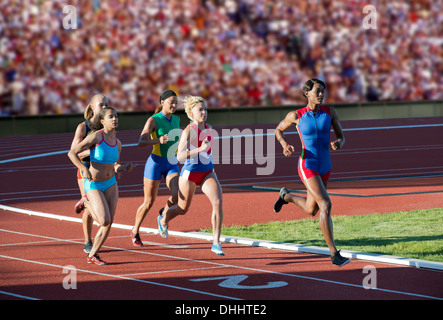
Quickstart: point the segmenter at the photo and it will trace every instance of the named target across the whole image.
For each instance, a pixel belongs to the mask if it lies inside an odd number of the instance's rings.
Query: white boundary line
[[[394,256],[374,254],[347,250],[341,250],[342,256],[353,259],[360,260],[398,265],[410,267],[421,268],[443,271],[443,263]],[[260,247],[271,249],[285,250],[306,253],[330,256],[329,249],[322,247],[293,244],[271,241],[238,237],[225,236],[221,235],[220,240],[227,243],[239,244],[244,245]],[[0,209],[36,216],[64,221],[68,221],[82,223],[80,218],[71,217],[17,208],[0,204]],[[168,233],[173,236],[211,241],[213,240],[212,234],[200,232],[181,232],[168,230]],[[132,230],[132,226],[117,223],[113,223],[113,228],[125,230]],[[158,229],[141,227],[140,231],[148,233],[159,234]]]

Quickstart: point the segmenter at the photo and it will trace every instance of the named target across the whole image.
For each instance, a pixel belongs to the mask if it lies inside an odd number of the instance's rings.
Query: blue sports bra
[[[100,130],[102,137],[102,141],[90,149],[90,161],[93,162],[107,164],[114,164],[118,161],[119,155],[118,149],[118,145],[117,140],[114,146],[107,144],[104,138],[103,130]]]

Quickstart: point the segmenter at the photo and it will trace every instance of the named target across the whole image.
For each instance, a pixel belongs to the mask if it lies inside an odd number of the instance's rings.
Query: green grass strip
[[[336,246],[340,249],[350,250],[369,253],[391,255],[437,262],[443,262],[443,209],[431,209],[406,212],[396,212],[392,213],[348,216],[333,216],[334,234]],[[279,222],[272,222],[264,224],[256,224],[249,226],[235,226],[222,228],[222,234],[228,236],[234,236],[273,241],[323,247],[327,247],[321,232],[319,225],[318,217],[299,220],[294,220]],[[201,230],[207,232],[213,232],[210,230]]]

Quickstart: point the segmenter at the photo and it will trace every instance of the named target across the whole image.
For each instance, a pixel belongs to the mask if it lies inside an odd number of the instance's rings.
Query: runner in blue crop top
[[[111,145],[106,142],[102,129],[99,132],[102,138],[101,142],[90,148],[90,160],[92,168],[96,164],[106,164],[114,166],[115,163],[118,162],[119,156],[119,149],[121,149],[121,146],[119,146],[117,138],[114,145]],[[111,178],[103,181],[93,181],[86,179],[84,183],[85,192],[88,193],[88,191],[96,189],[105,192],[108,188],[117,183],[115,173]],[[99,136],[99,134],[96,135]]]
[[[115,174],[122,171],[131,172],[133,167],[131,163],[125,165],[119,164],[119,156],[121,153],[121,143],[116,136],[116,129],[118,126],[118,118],[115,109],[109,107],[105,107],[99,112],[98,124],[104,128],[95,132],[87,137],[75,147],[69,151],[68,155],[71,160],[85,175],[85,191],[88,199],[85,203],[95,221],[101,226],[97,234],[93,246],[87,257],[87,263],[102,265],[107,264],[97,254],[107,237],[114,219],[118,198],[118,189]],[[82,163],[78,155],[89,148],[90,150],[90,167],[88,168]]]
[[[116,138],[115,144],[111,145],[107,143],[104,137],[103,130],[100,130],[101,135],[102,139],[100,143],[94,146],[90,150],[90,162],[100,163],[105,164],[110,164],[114,165],[118,161],[119,157],[119,147]]]
[[[85,110],[84,115],[85,121],[81,122],[76,128],[73,140],[71,144],[71,149],[73,148],[88,136],[93,133],[91,126],[99,116],[100,110],[104,107],[108,106],[108,98],[102,94],[96,94],[91,99]],[[84,235],[84,242],[83,251],[88,254],[93,246],[92,237],[93,219],[87,209],[85,211],[84,203],[87,199],[84,189],[84,182],[85,178],[81,170],[77,168],[77,182],[81,195],[81,199],[74,205],[74,211],[78,214],[83,212],[82,217],[83,226],[82,227]],[[89,168],[90,164],[89,150],[86,150],[80,157],[84,165]]]

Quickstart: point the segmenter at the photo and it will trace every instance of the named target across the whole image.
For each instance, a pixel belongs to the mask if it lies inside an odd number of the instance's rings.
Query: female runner
[[[139,230],[143,221],[154,203],[157,196],[160,183],[163,175],[165,177],[166,185],[171,192],[171,196],[168,200],[166,206],[166,210],[172,205],[177,203],[179,172],[180,172],[176,156],[176,145],[180,134],[179,121],[179,117],[173,114],[177,108],[177,96],[175,92],[171,90],[165,90],[160,97],[160,105],[156,110],[153,116],[148,119],[141,134],[138,144],[139,148],[153,146],[152,152],[145,165],[144,176],[144,201],[137,210],[135,222],[131,235],[133,246],[144,246],[139,234]],[[168,139],[168,134],[176,136],[176,139]]]
[[[184,129],[179,141],[177,153],[177,158],[180,162],[186,160],[181,172],[179,182],[179,194],[178,203],[172,206],[158,217],[158,222],[159,232],[162,237],[168,238],[168,223],[177,216],[186,214],[190,207],[197,186],[200,185],[203,192],[209,199],[213,207],[211,220],[213,228],[213,242],[211,250],[218,255],[224,255],[220,241],[220,237],[223,217],[222,198],[222,189],[215,173],[212,158],[212,152],[213,138],[211,132],[211,127],[206,124],[207,114],[207,107],[203,98],[194,96],[189,96],[184,99],[185,111],[188,117],[193,122]]]
[[[331,217],[331,201],[326,190],[331,170],[329,144],[333,150],[341,149],[345,141],[342,128],[339,122],[337,111],[331,107],[321,106],[326,86],[324,82],[314,78],[305,83],[303,89],[303,96],[308,99],[308,105],[296,111],[290,112],[279,124],[275,130],[275,134],[282,147],[285,156],[291,156],[295,150],[293,146],[288,143],[282,133],[292,125],[296,125],[302,144],[302,152],[298,164],[299,175],[307,190],[307,198],[290,194],[286,188],[281,188],[279,198],[274,205],[274,211],[279,212],[284,205],[290,202],[304,210],[308,214],[314,217],[318,211],[321,215],[319,220],[322,233],[330,251],[332,263],[340,267],[350,262],[350,260],[341,256],[335,245],[333,235],[333,225]],[[329,143],[331,125],[337,139]]]
[[[118,126],[118,121],[117,114],[114,108],[106,107],[100,111],[98,121],[92,128],[97,131],[87,137],[75,147],[69,151],[68,155],[71,160],[83,173],[85,177],[84,187],[87,198],[85,205],[89,210],[93,218],[100,226],[94,240],[93,246],[87,256],[87,262],[102,265],[108,264],[104,261],[97,254],[110,232],[116,210],[118,198],[118,188],[115,173],[124,171],[131,172],[133,168],[132,162],[125,165],[119,163],[121,151],[121,142],[116,136],[116,129]],[[86,167],[80,159],[79,154],[90,148],[90,168]]]
[[[76,146],[90,134],[93,133],[91,126],[96,120],[101,109],[108,106],[108,98],[102,94],[95,94],[92,98],[85,110],[84,115],[85,121],[82,122],[77,126],[73,140],[71,144],[71,150]],[[79,202],[76,203],[74,210],[78,214],[84,211],[82,217],[84,238],[85,236],[84,252],[89,253],[93,245],[91,236],[92,230],[93,220],[87,209],[85,211],[84,202],[86,199],[84,188],[84,176],[81,170],[77,168],[77,181],[82,197]],[[85,166],[89,168],[90,163],[89,150],[84,150],[79,156]]]

